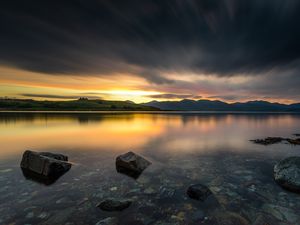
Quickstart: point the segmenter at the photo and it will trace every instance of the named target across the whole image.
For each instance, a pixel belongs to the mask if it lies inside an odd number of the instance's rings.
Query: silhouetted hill
[[[28,99],[0,99],[0,110],[5,111],[3,110],[30,111],[150,111],[159,110],[159,109],[151,106],[147,106],[138,104],[128,101],[118,101],[96,100],[91,100],[83,99],[68,101],[39,101]]]
[[[200,100],[194,100],[185,99],[180,101],[163,101],[161,102],[157,101],[153,101],[142,104],[148,106],[156,107],[162,110],[172,110],[195,111],[256,111],[289,112],[300,112],[300,103],[288,105],[284,104],[276,103],[272,103],[265,101],[251,101],[243,103],[238,102],[236,103],[228,103],[220,101]]]

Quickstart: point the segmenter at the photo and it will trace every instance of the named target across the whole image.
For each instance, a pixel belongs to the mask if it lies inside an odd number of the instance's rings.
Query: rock
[[[292,144],[293,145],[300,145],[300,138],[296,138],[298,139],[286,139],[288,143]]]
[[[98,204],[98,205],[96,206],[105,211],[121,211],[127,208],[131,205],[132,201],[127,199],[116,199],[110,198],[112,199],[107,199]]]
[[[118,223],[118,222],[117,218],[112,217],[108,217],[108,218],[98,221],[95,225],[117,225]]]
[[[291,209],[277,205],[267,203],[262,206],[262,210],[266,213],[270,214],[271,215],[275,218],[279,220],[286,221],[288,221],[294,224],[299,218],[297,213],[295,212]]]
[[[195,221],[200,222],[204,220],[205,219],[205,215],[203,211],[199,209],[200,210],[198,210],[193,213],[191,217],[192,221]]]
[[[257,144],[268,145],[280,143],[284,141],[285,141],[290,144],[296,145],[300,145],[300,138],[294,139],[278,137],[268,137],[264,139],[261,139],[249,140]],[[297,134],[293,134],[296,135],[297,137]]]
[[[243,217],[236,213],[232,212],[224,211],[226,212],[215,212],[213,217],[209,219],[202,222],[201,224],[208,225],[212,225],[210,224],[217,225],[250,225],[250,223]],[[262,225],[264,225],[263,223]]]
[[[300,134],[298,133],[296,133],[292,135],[299,137],[300,137]]]
[[[204,185],[200,184],[196,184],[189,186],[189,188],[187,190],[187,194],[190,198],[203,201],[207,199],[206,198],[212,194],[212,193],[209,189],[209,188]]]
[[[268,145],[279,143],[287,139],[280,137],[268,137],[264,139],[261,139],[249,140],[257,144]]]
[[[265,214],[259,214],[255,220],[252,225],[278,225],[280,222],[281,221],[277,219],[271,215]]]
[[[134,178],[138,178],[141,173],[151,164],[149,161],[138,155],[132,152],[128,152],[117,157],[116,160],[116,168],[118,172],[125,174]]]
[[[46,157],[52,158],[58,160],[64,161],[68,161],[68,156],[66,156],[62,154],[53,153],[47,152],[40,152],[39,154]]]
[[[300,193],[300,157],[289,157],[281,161],[274,166],[274,178],[277,183],[283,187],[291,191],[298,192]]]
[[[47,184],[53,183],[57,179],[71,168],[71,164],[67,162],[68,157],[63,155],[45,152],[38,153],[33,151],[28,150],[24,152],[20,166],[22,170],[25,177],[33,180]]]
[[[75,207],[71,207],[69,208],[63,209],[56,211],[55,212],[47,221],[43,222],[43,224],[55,225],[62,224],[66,224],[70,219],[74,217],[75,214],[78,214],[78,212]]]
[[[145,189],[144,192],[146,194],[150,194],[148,195],[154,194],[157,192],[151,187],[149,187]]]

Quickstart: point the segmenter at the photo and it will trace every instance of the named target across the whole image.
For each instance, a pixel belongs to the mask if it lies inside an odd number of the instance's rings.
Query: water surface
[[[283,143],[269,146],[263,146],[251,143],[250,139],[272,136],[292,137],[292,133],[300,133],[300,114],[266,114],[194,113],[83,113],[0,113],[0,224],[95,224],[102,219],[109,217],[116,217],[120,224],[147,224],[152,225],[175,224],[216,224],[216,218],[228,218],[246,224],[252,224],[260,218],[268,217],[280,224],[300,224],[300,195],[283,190],[273,181],[272,172],[274,164],[285,157],[296,155],[300,156],[300,147]],[[56,152],[68,155],[73,165],[72,169],[53,184],[48,186],[25,178],[20,170],[19,165],[23,152],[27,149]],[[151,161],[152,165],[136,180],[115,171],[115,157],[128,151],[134,151]],[[108,213],[94,207],[106,197],[124,197],[133,199],[134,203],[127,209],[121,212]],[[188,198],[185,193],[188,186],[195,183],[206,184],[214,194],[214,200],[202,203]]]

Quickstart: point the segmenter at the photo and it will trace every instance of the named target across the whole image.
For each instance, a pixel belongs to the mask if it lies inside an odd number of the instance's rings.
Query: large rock
[[[189,186],[189,188],[187,190],[187,195],[191,198],[197,200],[203,201],[212,194],[212,193],[209,188],[204,185],[200,184],[196,184]]]
[[[138,178],[141,173],[151,164],[149,161],[138,155],[132,152],[128,152],[117,157],[116,160],[116,168],[118,172],[123,173],[134,178]]]
[[[291,191],[298,192],[300,192],[300,157],[289,157],[281,161],[274,166],[274,177],[275,181],[283,187]]]
[[[107,199],[98,204],[98,205],[96,206],[105,211],[121,211],[127,208],[131,205],[132,201],[127,199],[119,199],[109,198],[111,199]]]
[[[49,182],[49,184],[53,182],[66,172],[71,168],[71,164],[67,162],[68,157],[61,154],[57,154],[46,152],[36,152],[28,150],[23,153],[22,161],[20,165],[23,171],[23,174],[28,178],[45,183]]]

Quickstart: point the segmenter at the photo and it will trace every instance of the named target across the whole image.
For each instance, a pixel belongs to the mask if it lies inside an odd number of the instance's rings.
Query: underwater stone
[[[258,215],[252,225],[265,225],[263,224],[272,225],[278,225],[280,222],[280,220],[279,220],[272,215],[270,214],[262,214],[262,213]]]
[[[127,208],[131,205],[132,201],[127,199],[117,199],[109,198],[111,199],[107,199],[98,204],[97,207],[105,211],[121,211]]]
[[[236,213],[228,211],[215,211],[213,217],[207,220],[205,220],[200,224],[207,225],[246,225],[250,225],[250,223],[243,217]]]
[[[193,185],[192,185],[188,188],[187,193],[188,196],[193,199],[204,201],[207,197],[211,195],[212,193],[209,188],[204,185],[200,184],[195,184]]]
[[[116,168],[118,172],[123,173],[134,178],[138,178],[141,173],[151,164],[149,161],[138,155],[132,152],[128,152],[117,157],[116,160]]]
[[[274,166],[274,178],[276,182],[284,188],[291,191],[296,192],[300,192],[300,157],[289,157],[281,161]]]
[[[195,211],[192,215],[192,217],[191,217],[193,221],[197,221],[200,222],[204,220],[205,219],[205,215],[203,211],[202,210],[199,210]]]
[[[109,218],[106,218],[97,222],[95,225],[116,225],[118,224],[117,220],[118,222],[117,218],[111,217],[107,217]]]

